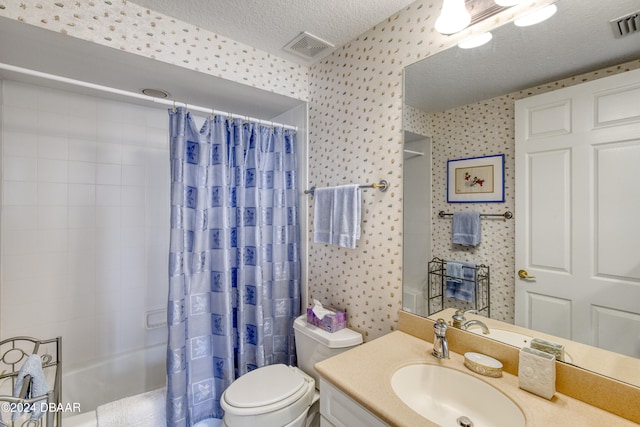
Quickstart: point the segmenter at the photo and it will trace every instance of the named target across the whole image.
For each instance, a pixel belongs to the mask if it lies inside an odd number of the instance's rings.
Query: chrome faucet
[[[474,326],[477,326],[481,328],[483,334],[488,334],[490,333],[489,329],[486,324],[479,320],[470,320],[465,322],[465,323],[461,325],[460,329],[465,330],[467,330]]]
[[[445,319],[438,319],[434,325],[434,343],[432,355],[439,359],[445,358],[449,358],[449,354],[448,343],[446,335],[446,331],[448,327],[444,320]]]
[[[461,328],[463,323],[467,320],[465,316],[466,313],[477,314],[477,310],[468,310],[464,311],[460,310],[456,310],[455,314],[452,317],[452,326],[459,329]]]

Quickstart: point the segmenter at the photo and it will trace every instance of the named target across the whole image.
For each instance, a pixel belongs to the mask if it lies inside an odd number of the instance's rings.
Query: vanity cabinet
[[[323,379],[321,377],[320,382],[320,399],[321,427],[390,427],[347,395]]]

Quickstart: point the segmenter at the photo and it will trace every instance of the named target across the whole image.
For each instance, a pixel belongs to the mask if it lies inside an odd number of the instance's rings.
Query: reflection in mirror
[[[640,68],[640,32],[616,39],[608,21],[638,10],[637,0],[559,0],[557,14],[547,22],[528,28],[520,28],[507,24],[493,31],[493,40],[487,45],[471,50],[452,48],[405,68],[405,89],[403,119],[405,134],[404,189],[404,216],[403,309],[426,316],[427,263],[434,256],[447,260],[462,260],[489,265],[491,269],[491,320],[503,323],[498,329],[513,330],[515,319],[515,220],[497,219],[482,219],[482,244],[476,247],[462,247],[451,244],[451,218],[440,218],[437,214],[441,209],[446,212],[474,210],[489,214],[515,210],[514,117],[514,100],[635,68]],[[446,203],[446,160],[505,153],[505,203],[451,204]],[[623,372],[640,372],[640,359],[592,348],[582,344],[567,342],[567,348],[578,345],[579,351],[569,350],[575,364],[639,386],[640,379],[627,376]],[[526,330],[523,335],[563,340],[559,337]],[[629,330],[624,338],[637,341],[638,331]],[[453,299],[445,307],[458,307]],[[576,357],[579,352],[594,357]],[[422,152],[424,156],[414,156],[412,152]]]

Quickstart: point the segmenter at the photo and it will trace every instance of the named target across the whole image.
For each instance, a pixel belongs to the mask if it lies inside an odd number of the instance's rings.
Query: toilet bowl
[[[280,364],[262,367],[248,373],[234,381],[222,394],[220,404],[225,413],[221,427],[309,427],[313,421],[318,419],[319,406],[318,377],[313,365],[322,360],[345,351],[362,343],[362,335],[352,330],[346,329],[331,333],[306,323],[306,316],[301,316],[294,321],[294,330],[296,341],[296,350],[299,368]]]

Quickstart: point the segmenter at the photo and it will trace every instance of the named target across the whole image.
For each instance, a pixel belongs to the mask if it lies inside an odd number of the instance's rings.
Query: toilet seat
[[[281,364],[277,364],[259,368],[246,374],[235,381],[223,392],[220,403],[225,413],[226,424],[230,426],[283,426],[294,420],[309,409],[313,400],[315,389],[314,379],[299,369]]]
[[[225,403],[236,409],[247,409],[242,412],[248,415],[257,409],[258,413],[280,409],[296,401],[306,393],[307,382],[304,373],[298,369],[282,364],[276,364],[263,367],[250,372],[239,378],[226,389],[223,395]]]

